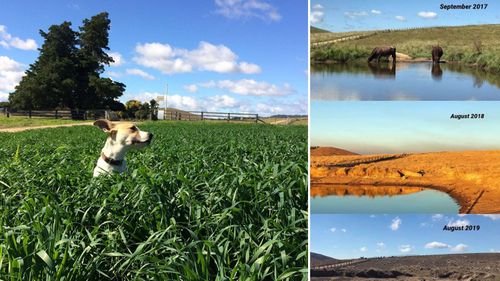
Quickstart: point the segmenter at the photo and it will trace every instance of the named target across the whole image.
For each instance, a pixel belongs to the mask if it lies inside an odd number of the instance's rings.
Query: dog
[[[104,131],[108,136],[106,142],[93,172],[93,176],[96,177],[105,174],[110,174],[115,172],[120,173],[126,171],[126,165],[125,156],[126,152],[132,148],[141,148],[145,147],[151,143],[154,134],[148,132],[142,131],[133,123],[129,122],[119,123],[114,123],[107,120],[101,119],[94,122],[93,125],[98,127]]]

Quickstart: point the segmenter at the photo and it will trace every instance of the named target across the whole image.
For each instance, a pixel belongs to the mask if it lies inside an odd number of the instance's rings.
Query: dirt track
[[[327,271],[312,271],[311,276],[324,276],[322,277],[314,277],[311,279],[317,281],[336,280],[357,280],[361,281],[378,280],[382,279],[387,280],[405,280],[409,281],[424,280],[440,280],[444,281],[459,280],[479,281],[480,280],[500,280],[500,254],[496,253],[486,253],[484,254],[465,254],[443,255],[416,256],[402,257],[392,257],[377,259],[369,259],[364,262],[354,264],[342,267],[336,267]]]
[[[424,187],[446,192],[461,205],[460,213],[500,213],[500,180],[496,175],[500,174],[500,151],[465,151],[463,152],[448,152],[426,153],[406,155],[347,155],[311,157],[311,180],[312,186],[324,184],[337,184],[357,186],[367,185],[376,186],[411,187]]]
[[[88,122],[83,123],[68,124],[52,125],[39,126],[21,127],[17,127],[0,129],[0,132],[19,132],[28,130],[41,129],[51,128],[62,127],[81,126],[84,125],[91,125],[94,123],[90,122]]]

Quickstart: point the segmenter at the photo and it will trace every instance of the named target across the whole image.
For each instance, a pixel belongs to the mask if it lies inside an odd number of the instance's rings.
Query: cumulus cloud
[[[315,24],[323,22],[324,16],[323,6],[319,4],[315,4],[317,5],[314,5],[310,15],[310,20],[311,24]]]
[[[380,15],[382,12],[379,10],[371,10],[371,13],[374,14]]]
[[[34,39],[26,39],[24,40],[17,37],[13,37],[10,33],[7,32],[7,27],[3,25],[0,25],[0,45],[5,48],[9,48],[12,47],[17,48],[23,50],[35,50],[39,47]]]
[[[6,101],[8,98],[8,93],[14,91],[16,86],[18,85],[24,75],[24,72],[22,64],[6,56],[0,56],[0,101]]]
[[[451,247],[447,244],[441,242],[433,241],[434,242],[427,243],[425,246],[426,249],[439,249],[447,248]]]
[[[452,227],[462,227],[470,224],[471,223],[467,220],[465,219],[463,220],[458,220],[454,221],[452,220],[448,222],[447,226]]]
[[[228,18],[233,19],[245,19],[256,18],[267,21],[272,22],[276,22],[281,20],[282,16],[275,7],[266,1],[258,0],[215,0],[216,9],[216,13]]]
[[[345,12],[344,15],[349,18],[352,19],[354,19],[358,17],[368,16],[368,13],[365,11],[362,11],[358,12]]]
[[[395,19],[399,21],[406,21],[406,18],[403,16],[397,15],[399,16],[395,16]]]
[[[432,241],[434,242],[427,243],[425,246],[426,249],[448,249],[453,252],[463,252],[467,251],[468,247],[468,245],[460,243],[455,246],[454,246],[444,243],[436,241]]]
[[[423,18],[432,19],[437,17],[437,13],[433,12],[430,12],[422,11],[417,14],[418,16]]]
[[[399,247],[399,251],[403,253],[408,253],[412,251],[413,249],[414,248],[410,245],[402,245]]]
[[[333,233],[335,233],[337,229],[335,228],[330,228],[330,231]]]
[[[489,218],[493,220],[497,220],[500,219],[500,214],[488,214],[484,215],[481,215],[488,218]]]
[[[343,229],[340,230],[345,233],[346,231],[347,233],[347,230],[343,228]]]
[[[137,55],[132,59],[140,65],[156,69],[166,74],[192,72],[193,70],[206,71],[211,71],[221,73],[240,73],[251,74],[258,73],[262,70],[258,65],[242,61],[238,61],[238,57],[234,52],[224,45],[215,45],[203,41],[199,43],[198,48],[191,50],[171,47],[169,44],[153,43],[138,44],[135,49]]]
[[[365,252],[368,251],[368,248],[366,247],[362,247],[359,249],[361,252]]]
[[[435,214],[432,216],[432,220],[434,221],[438,221],[444,218],[444,215],[440,214]]]
[[[132,69],[126,69],[126,73],[130,75],[140,76],[141,77],[148,80],[154,80],[155,78],[154,76],[144,71],[139,69],[134,68]]]
[[[114,62],[109,65],[111,66],[121,66],[125,61],[120,53],[116,52],[109,52],[108,55],[112,57],[114,61]]]
[[[242,79],[240,80],[228,80],[210,81],[198,84],[199,86],[207,88],[217,88],[226,90],[232,93],[240,95],[259,96],[281,96],[289,94],[295,91],[289,84],[285,83],[282,87],[263,81],[258,81],[251,79]]]
[[[398,217],[397,217],[393,219],[392,222],[390,226],[391,230],[395,231],[398,230],[402,222],[402,220]]]
[[[184,89],[189,92],[194,93],[196,93],[198,90],[198,86],[195,84],[190,84],[188,85],[184,85]]]

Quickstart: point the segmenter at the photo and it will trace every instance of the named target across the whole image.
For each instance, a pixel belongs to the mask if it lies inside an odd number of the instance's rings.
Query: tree
[[[134,114],[141,108],[142,104],[140,101],[134,100],[130,100],[125,103],[125,112],[124,117],[127,118],[135,118],[136,115]]]
[[[124,108],[116,99],[125,92],[125,84],[101,77],[105,65],[109,65],[114,60],[105,52],[108,50],[110,22],[108,14],[104,12],[84,20],[80,32],[72,31],[70,22],[65,22],[60,25],[52,25],[47,32],[39,31],[44,40],[38,59],[29,68],[14,92],[10,94],[9,99],[13,108],[25,109],[71,108],[69,109]]]
[[[158,120],[158,112],[159,106],[158,102],[154,99],[153,98],[150,102],[151,112],[151,120]]]

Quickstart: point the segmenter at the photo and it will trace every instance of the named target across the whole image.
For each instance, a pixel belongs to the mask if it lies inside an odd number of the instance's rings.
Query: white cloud
[[[395,16],[395,19],[399,21],[406,21],[406,18],[402,16],[398,15],[399,16]]]
[[[417,14],[419,17],[426,18],[430,19],[435,18],[437,17],[437,13],[433,12],[430,12],[422,11]]]
[[[198,91],[198,86],[195,84],[188,84],[190,85],[186,85],[185,84],[184,89],[188,91],[188,92],[195,93]]]
[[[107,71],[103,74],[111,78],[118,78],[122,76],[122,73],[118,72],[111,71]]]
[[[343,228],[343,229],[340,230],[345,233],[347,232],[347,230]]]
[[[6,56],[0,56],[0,101],[4,101],[8,99],[8,93],[14,91],[16,86],[18,85],[24,75],[23,66],[18,62]]]
[[[135,49],[138,55],[132,59],[140,65],[157,69],[167,74],[191,72],[195,69],[201,71],[210,71],[222,73],[232,73],[236,72],[248,74],[260,73],[261,69],[258,65],[246,62],[239,62],[238,57],[234,52],[224,45],[214,45],[210,43],[201,41],[196,49],[190,50],[175,48],[167,44],[153,43],[138,44]]]
[[[311,24],[315,24],[323,22],[324,16],[324,12],[319,10],[313,10],[310,15],[310,20]]]
[[[355,19],[357,17],[361,17],[366,16],[369,14],[365,11],[362,11],[358,12],[346,12],[343,14],[347,17],[352,18],[350,19]]]
[[[402,245],[399,247],[399,251],[403,253],[408,253],[412,251],[413,249],[414,248],[410,245]]]
[[[371,10],[371,13],[374,14],[380,15],[382,12],[379,10]]]
[[[114,61],[114,62],[109,65],[111,66],[120,66],[125,63],[125,61],[120,53],[116,52],[109,52],[108,55],[112,57]]]
[[[330,231],[333,233],[335,233],[337,229],[335,228],[330,228]]]
[[[452,220],[448,222],[447,226],[452,227],[462,227],[470,224],[470,222],[469,221],[464,219],[465,220],[458,220],[454,221]]]
[[[361,252],[365,252],[368,251],[368,248],[366,247],[362,247],[359,249]]]
[[[281,20],[282,17],[280,13],[278,13],[277,8],[265,1],[259,0],[215,0],[215,4],[217,8],[215,12],[224,16],[231,19],[241,19],[258,18],[267,21],[273,21],[275,22]]]
[[[210,97],[207,99],[213,104],[217,104],[215,105],[221,106],[225,108],[235,108],[237,105],[238,107],[238,102],[233,98],[229,96],[225,95],[220,96],[218,95]]]
[[[500,218],[500,214],[485,214],[487,215],[483,215],[481,216],[487,217],[493,220],[499,220]]]
[[[285,83],[282,87],[262,81],[258,81],[251,79],[243,79],[239,80],[227,80],[211,81],[204,83],[199,83],[200,86],[209,88],[212,87],[216,87],[220,89],[224,89],[232,93],[240,95],[261,96],[281,96],[289,94],[293,92],[294,90],[289,84]]]
[[[432,216],[432,220],[434,221],[438,221],[444,218],[445,217],[441,214],[435,214]]]
[[[459,244],[454,247],[451,247],[450,250],[454,252],[463,252],[467,251],[468,247],[468,245],[464,244]]]
[[[399,217],[397,217],[393,219],[391,224],[390,226],[391,230],[395,231],[398,230],[400,225],[401,225],[402,221]]]
[[[425,246],[426,249],[439,249],[447,248],[451,247],[447,244],[441,242],[433,241],[434,242],[427,243]]]
[[[379,247],[385,247],[385,244],[382,242],[378,242],[377,245]]]
[[[145,79],[150,80],[154,80],[155,78],[154,76],[142,70],[134,68],[135,69],[126,69],[126,73],[130,75],[134,75],[139,76]]]
[[[39,47],[34,39],[26,39],[24,40],[17,37],[12,37],[12,35],[7,32],[7,30],[6,26],[2,25],[0,25],[0,38],[4,40],[0,40],[0,45],[5,48],[13,47],[16,48],[24,50],[35,50]]]
[[[310,15],[310,20],[311,24],[315,24],[323,22],[324,16],[323,6],[319,4],[315,4],[317,5],[314,5]]]

